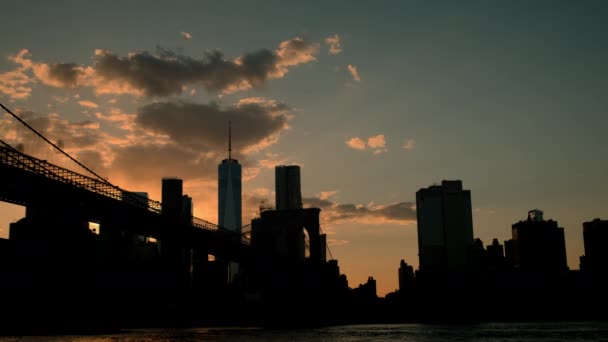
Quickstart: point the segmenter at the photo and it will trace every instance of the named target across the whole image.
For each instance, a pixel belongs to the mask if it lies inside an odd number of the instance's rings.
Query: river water
[[[561,322],[559,323],[487,323],[472,325],[435,325],[413,324],[355,325],[296,330],[269,330],[254,328],[227,328],[153,329],[130,330],[115,334],[82,336],[73,335],[47,336],[0,337],[0,342],[26,341],[109,342],[164,342],[175,341],[179,342],[214,341],[262,341],[266,342],[283,341],[330,341],[345,342],[368,341],[408,341],[412,342],[449,341],[564,341],[572,342],[581,341],[608,341],[608,322]]]

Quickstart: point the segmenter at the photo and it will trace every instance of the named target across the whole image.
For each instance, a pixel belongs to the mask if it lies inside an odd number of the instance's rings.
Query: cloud
[[[329,53],[333,55],[337,55],[338,54],[342,51],[340,39],[339,35],[337,33],[332,36],[326,37],[324,41],[329,47]]]
[[[118,128],[124,130],[133,132],[135,129],[135,122],[136,114],[129,114],[123,113],[117,108],[112,108],[109,113],[105,114],[100,112],[95,112],[95,117],[101,120],[114,124]]]
[[[77,87],[79,84],[79,79],[85,75],[85,69],[77,64],[71,63],[58,63],[48,64],[32,63],[32,68],[35,76],[43,83],[50,86],[57,87],[67,88],[71,89]]]
[[[357,137],[353,137],[345,142],[347,146],[357,150],[365,150],[366,148],[366,144],[365,140],[362,139]]]
[[[322,192],[317,196],[303,198],[303,203],[305,208],[315,207],[321,209],[321,219],[324,231],[330,235],[335,233],[331,230],[331,224],[354,223],[359,223],[375,225],[388,223],[406,225],[416,221],[415,203],[407,202],[403,202],[386,205],[377,205],[373,204],[363,205],[348,204],[336,202],[329,199],[337,193],[336,190]],[[247,193],[243,193],[243,214],[244,218],[243,222],[247,222],[252,217],[257,216],[260,205],[269,208],[274,208],[274,191],[267,188],[257,188]],[[334,245],[340,245],[349,242],[344,240],[338,240],[332,239]]]
[[[331,190],[333,191],[323,191],[318,195],[319,199],[324,200],[325,200],[334,196],[339,191],[335,190]]]
[[[179,54],[170,50],[158,47],[155,53],[144,51],[131,53],[123,57],[109,51],[99,49],[95,50],[93,66],[83,66],[71,63],[58,63],[52,64],[36,63],[24,57],[28,50],[14,58],[16,62],[22,65],[21,72],[31,69],[38,80],[47,85],[61,88],[92,87],[96,94],[128,94],[138,96],[160,97],[181,94],[187,85],[200,86],[211,92],[224,94],[263,86],[268,80],[283,78],[290,68],[315,61],[320,45],[309,41],[303,37],[295,37],[280,43],[276,50],[262,49],[242,55],[233,59],[226,59],[222,52],[217,50],[206,52],[203,58],[195,58]]]
[[[415,148],[416,143],[414,139],[410,138],[411,139],[406,139],[402,147],[403,148],[407,150],[411,150]]]
[[[264,157],[264,158],[259,160],[259,165],[264,168],[267,169],[274,169],[278,165],[285,165],[287,162],[288,158],[283,158],[278,155],[279,154],[270,153],[266,153]]]
[[[377,155],[388,151],[386,147],[386,143],[385,136],[382,134],[378,134],[378,135],[370,137],[368,139],[367,143],[370,148],[374,149],[373,154]]]
[[[78,101],[79,105],[83,107],[90,108],[98,108],[99,106],[95,103],[91,101],[85,100],[80,100],[82,101]]]
[[[183,38],[187,40],[191,40],[192,38],[192,34],[189,32],[188,32],[183,31],[179,33],[183,36]]]
[[[347,68],[352,77],[354,81],[360,82],[361,80],[360,76],[356,67],[348,63]]]
[[[357,150],[364,150],[368,147],[373,150],[373,154],[379,154],[389,151],[386,147],[386,142],[384,134],[379,134],[377,135],[368,137],[367,139],[356,137],[354,137],[346,141],[347,146]]]
[[[25,73],[32,65],[26,57],[30,52],[26,49],[22,49],[20,52],[13,56],[9,56],[8,59],[12,62],[21,65],[16,70],[0,73],[0,93],[8,95],[11,100],[22,100],[28,98],[31,94],[32,89],[30,85],[34,81],[31,77]]]
[[[276,142],[282,131],[288,129],[289,109],[285,104],[276,101],[260,98],[248,98],[240,100],[235,106],[223,108],[214,103],[206,104],[198,104],[180,101],[176,102],[159,102],[146,105],[141,108],[136,118],[136,123],[142,127],[167,136],[176,143],[196,149],[209,149],[223,152],[227,147],[227,135],[228,121],[232,121],[232,148],[245,153],[258,150],[268,147]]]
[[[31,94],[32,88],[28,86],[31,82],[30,78],[24,73],[20,71],[8,71],[10,72],[0,73],[0,92],[8,95],[10,99],[15,100],[20,100],[28,98]]]
[[[386,143],[385,136],[382,134],[377,134],[379,135],[369,137],[367,141],[367,143],[370,148],[377,149],[384,148],[386,147]]]
[[[340,203],[318,197],[303,198],[304,207],[316,207],[321,209],[321,219],[326,224],[353,222],[357,223],[374,224],[394,223],[399,224],[409,224],[416,221],[416,207],[414,202],[401,202],[385,205],[368,204],[368,205]]]

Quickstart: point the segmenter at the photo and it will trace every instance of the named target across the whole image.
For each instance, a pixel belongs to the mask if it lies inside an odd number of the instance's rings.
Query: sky
[[[401,259],[418,268],[415,191],[445,180],[462,180],[464,189],[471,190],[474,235],[488,245],[496,237],[501,243],[511,238],[511,225],[526,218],[528,210],[537,208],[564,227],[569,268],[578,269],[583,249],[582,222],[608,217],[608,170],[606,129],[608,125],[608,5],[602,1],[359,1],[221,1],[15,1],[3,4],[0,53],[0,101],[79,160],[124,189],[149,192],[150,198],[160,200],[161,177],[182,177],[186,193],[193,197],[195,216],[217,223],[217,164],[227,156],[227,121],[232,120],[233,155],[243,166],[243,223],[249,223],[260,207],[274,204],[274,165],[300,164],[304,205],[321,207],[322,230],[327,233],[331,252],[353,288],[374,276],[380,296],[398,288],[397,270]],[[25,152],[69,168],[73,166],[37,141],[6,115],[0,117],[0,137],[11,144],[22,144]],[[24,208],[0,203],[0,237],[8,237],[8,224],[23,216]]]

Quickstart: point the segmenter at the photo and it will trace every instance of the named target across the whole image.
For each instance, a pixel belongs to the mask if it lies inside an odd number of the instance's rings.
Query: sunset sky
[[[217,164],[227,156],[227,122],[232,120],[234,157],[243,165],[243,223],[248,223],[260,205],[274,205],[274,165],[300,164],[304,205],[321,207],[322,230],[329,235],[331,253],[354,288],[371,276],[375,277],[379,296],[398,288],[397,271],[401,259],[418,268],[415,191],[441,181],[460,179],[472,195],[474,234],[487,245],[496,237],[501,243],[510,238],[512,224],[526,217],[528,210],[538,208],[565,228],[569,268],[578,269],[583,250],[582,223],[597,218],[608,219],[608,137],[608,3],[601,1],[292,1],[13,1],[2,4],[0,59],[0,102],[16,111],[53,141],[61,140],[65,150],[115,184],[129,190],[149,192],[151,198],[160,200],[161,177],[174,176],[184,178],[185,192],[194,198],[195,216],[217,223]],[[11,144],[24,143],[26,152],[66,167],[69,163],[32,138],[7,115],[0,115],[0,137]],[[8,237],[8,224],[23,216],[23,208],[0,203],[0,237]]]

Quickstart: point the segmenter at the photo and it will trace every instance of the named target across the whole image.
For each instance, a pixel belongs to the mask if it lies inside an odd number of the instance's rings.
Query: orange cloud
[[[364,150],[368,147],[373,150],[373,154],[377,155],[389,151],[386,147],[386,140],[384,134],[379,134],[374,136],[368,137],[367,139],[363,139],[358,137],[354,137],[346,141],[346,144],[350,147],[357,150]]]
[[[328,46],[329,44],[329,53],[333,55],[337,55],[338,54],[342,51],[340,38],[338,34],[337,33],[332,36],[326,37],[324,41]]]
[[[386,142],[385,137],[383,134],[377,134],[379,135],[369,137],[367,141],[368,146],[371,148],[376,149],[383,148],[386,146]]]
[[[347,68],[352,77],[354,81],[360,82],[361,80],[357,67],[354,66],[348,63]]]
[[[287,67],[296,66],[296,65],[308,63],[316,60],[315,56],[318,52],[319,48],[319,43],[311,43],[302,37],[294,37],[294,38],[281,42],[278,49],[276,51],[276,56],[278,57],[278,61],[276,65],[278,72],[272,74],[272,77],[277,78],[283,77],[287,71]]]
[[[3,73],[0,73],[0,92],[5,94],[9,96],[12,100],[20,100],[28,98],[31,94],[32,88],[27,85],[31,83],[30,77],[25,74],[21,71],[11,71]]]
[[[357,137],[353,137],[345,142],[347,146],[357,150],[365,150],[366,148],[366,142],[362,139]]]
[[[33,83],[33,79],[25,73],[31,66],[31,61],[24,57],[30,52],[26,49],[22,49],[20,52],[13,56],[9,56],[7,60],[20,65],[16,70],[0,73],[0,92],[6,94],[13,100],[20,100],[28,98],[31,94],[32,89],[29,85]]]
[[[335,190],[331,190],[333,191],[323,191],[319,193],[319,199],[324,200],[325,200],[334,196],[339,191]]]
[[[83,107],[90,108],[98,108],[99,106],[95,103],[91,101],[85,100],[80,100],[82,101],[78,101],[79,105]]]

